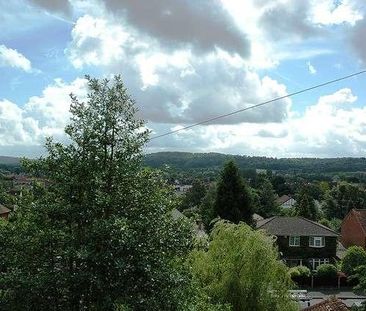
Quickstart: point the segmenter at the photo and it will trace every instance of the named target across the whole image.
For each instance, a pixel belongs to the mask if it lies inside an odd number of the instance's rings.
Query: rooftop
[[[282,204],[286,202],[291,199],[291,197],[287,195],[283,195],[277,199],[277,202],[280,204]]]
[[[0,204],[0,215],[5,214],[6,214],[10,213],[10,209],[9,209],[6,207]]]
[[[366,209],[352,209],[350,212],[350,214],[353,214],[356,218],[358,222],[359,222],[365,231],[366,231]]]
[[[305,311],[347,311],[349,310],[347,306],[340,300],[336,298],[330,298],[332,299],[325,300],[315,305],[302,309]]]
[[[280,236],[287,236],[291,235],[300,236],[327,236],[336,237],[339,235],[334,231],[325,226],[310,220],[303,217],[289,217],[275,216],[257,222],[257,229],[264,229],[269,233],[273,235]]]

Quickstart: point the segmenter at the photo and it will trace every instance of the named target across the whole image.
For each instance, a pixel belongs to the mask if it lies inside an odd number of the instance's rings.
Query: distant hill
[[[15,157],[1,156],[0,157],[0,173],[18,173],[22,171],[20,163],[20,158]]]
[[[317,173],[346,172],[366,172],[366,158],[278,158],[256,157],[235,155],[231,155],[216,153],[198,153],[176,152],[159,152],[145,155],[145,165],[157,168],[167,165],[179,170],[200,169],[214,169],[222,167],[223,164],[230,159],[234,159],[242,169],[264,169],[282,171]]]
[[[4,165],[19,166],[20,164],[20,158],[16,157],[0,156],[0,165]]]

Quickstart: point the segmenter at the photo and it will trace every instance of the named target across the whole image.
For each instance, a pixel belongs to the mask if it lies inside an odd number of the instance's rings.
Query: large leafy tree
[[[270,217],[275,215],[279,213],[279,206],[277,202],[277,198],[272,185],[270,181],[266,178],[264,178],[260,184],[258,191],[259,201],[258,213],[263,217]]]
[[[251,193],[240,174],[238,166],[236,165],[234,161],[230,161],[225,164],[218,183],[215,204],[215,213],[222,218],[236,223],[243,221],[249,224],[252,224],[253,205]]]
[[[119,75],[112,81],[88,78],[89,95],[84,102],[71,95],[71,124],[65,128],[71,142],[66,145],[48,140],[46,147],[49,155],[38,161],[28,163],[28,169],[42,175],[49,184],[47,188],[38,188],[23,199],[11,222],[0,225],[0,248],[5,256],[0,256],[0,290],[1,310],[114,310],[119,306],[136,310],[179,310],[188,279],[180,264],[189,249],[190,241],[190,227],[181,220],[174,221],[169,213],[172,207],[168,188],[156,173],[142,168],[141,161],[141,150],[148,137],[148,132],[143,129],[143,122],[135,117],[136,109]]]
[[[200,213],[202,220],[203,223],[207,229],[210,229],[212,220],[214,220],[216,216],[215,213],[214,208],[216,196],[216,191],[217,191],[215,182],[214,184],[213,182],[209,187],[204,198],[203,198],[201,203],[200,206]]]
[[[323,209],[328,219],[336,218],[343,219],[348,212],[353,208],[357,208],[359,209],[366,208],[366,192],[358,187],[351,184],[345,183],[341,183],[330,190],[326,193],[325,197],[325,201],[323,205]]]
[[[185,194],[182,201],[181,206],[180,205],[181,210],[198,207],[196,208],[198,208],[206,194],[207,190],[205,185],[202,180],[198,179],[195,179],[192,184],[192,188],[189,189]]]
[[[318,212],[313,198],[310,196],[305,188],[301,190],[297,198],[297,200],[295,208],[295,213],[296,215],[304,217],[311,220],[317,220],[318,216]]]
[[[366,265],[366,252],[362,247],[356,246],[350,246],[352,247],[348,248],[344,257],[342,260],[341,270],[349,276],[350,276],[355,274],[358,267]]]
[[[192,265],[195,278],[199,284],[204,290],[213,303],[229,304],[233,311],[269,311],[298,310],[291,300],[288,294],[291,284],[285,265],[279,259],[278,252],[274,244],[274,239],[260,231],[255,231],[245,224],[236,225],[228,222],[220,221],[215,226],[211,234],[211,241],[207,250],[199,250],[192,253]]]

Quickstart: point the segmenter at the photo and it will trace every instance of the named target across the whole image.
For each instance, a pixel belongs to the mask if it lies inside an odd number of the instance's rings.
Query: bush
[[[353,246],[348,249],[342,262],[342,271],[347,275],[349,276],[354,274],[356,268],[363,265],[366,265],[366,251],[361,247],[357,246]]]
[[[329,228],[331,228],[331,222],[327,219],[323,218],[318,222],[321,224]]]
[[[329,278],[329,279],[338,277],[337,276],[337,269],[335,265],[329,264],[323,264],[319,266],[318,266],[316,271],[316,275],[321,278]]]
[[[290,268],[288,272],[291,279],[299,278],[303,278],[310,277],[311,273],[310,269],[305,266],[298,266]]]
[[[309,268],[305,266],[298,266],[298,270],[300,274],[300,277],[309,277],[311,276],[311,272]]]

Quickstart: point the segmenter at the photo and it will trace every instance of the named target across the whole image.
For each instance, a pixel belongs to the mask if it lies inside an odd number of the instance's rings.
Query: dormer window
[[[312,247],[318,247],[316,248],[324,247],[325,245],[325,239],[324,237],[320,237],[312,236],[310,237],[309,238],[309,246]]]
[[[292,247],[296,247],[300,246],[300,236],[290,236],[289,239],[289,246]]]

